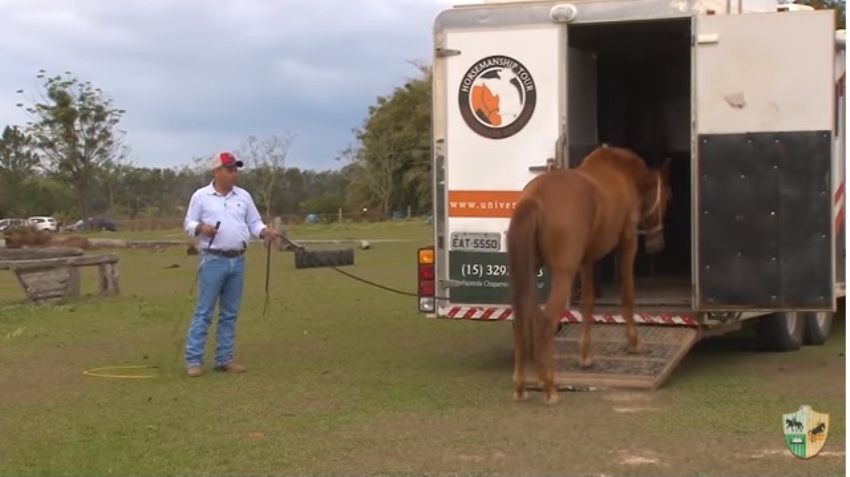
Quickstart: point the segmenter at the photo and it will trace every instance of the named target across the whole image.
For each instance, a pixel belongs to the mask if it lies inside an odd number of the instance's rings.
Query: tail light
[[[417,273],[419,310],[421,312],[433,312],[435,309],[435,264],[434,249],[432,245],[427,247],[423,247],[417,250],[418,262],[418,275]]]

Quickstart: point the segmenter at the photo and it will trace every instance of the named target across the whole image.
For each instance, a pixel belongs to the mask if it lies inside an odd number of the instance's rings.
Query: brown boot
[[[198,377],[202,376],[203,372],[203,370],[201,366],[190,366],[187,370],[187,376],[190,377]]]
[[[217,371],[229,373],[242,373],[246,371],[246,367],[231,362],[221,366],[216,366],[215,369]]]

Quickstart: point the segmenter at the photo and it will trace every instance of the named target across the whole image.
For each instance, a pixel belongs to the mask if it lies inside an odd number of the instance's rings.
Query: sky
[[[437,13],[455,3],[480,3],[470,0],[203,0],[0,0],[0,125],[24,125],[29,118],[15,105],[24,99],[16,92],[22,88],[29,99],[37,95],[37,72],[44,68],[49,76],[67,71],[109,93],[116,106],[126,111],[121,123],[136,166],[171,167],[190,163],[195,156],[211,157],[217,150],[235,150],[247,136],[292,133],[296,135],[286,166],[321,170],[340,167],[335,158],[354,140],[351,130],[361,125],[377,96],[387,94],[418,73],[408,60],[431,62],[432,26]]]

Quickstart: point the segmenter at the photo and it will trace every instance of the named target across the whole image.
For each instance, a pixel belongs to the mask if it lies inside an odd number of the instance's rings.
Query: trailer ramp
[[[637,355],[629,354],[624,324],[592,324],[591,330],[594,365],[586,370],[579,366],[581,323],[565,323],[555,339],[555,380],[559,389],[578,390],[597,388],[655,389],[665,381],[699,338],[699,330],[694,327],[662,325],[635,325],[643,348],[643,354]],[[529,368],[526,373],[527,388],[540,390],[536,374]]]

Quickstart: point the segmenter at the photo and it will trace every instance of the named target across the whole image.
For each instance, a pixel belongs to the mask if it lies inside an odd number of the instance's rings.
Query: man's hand
[[[207,224],[200,224],[196,230],[196,235],[204,234],[211,237],[216,235],[217,231],[215,227],[211,225]]]
[[[260,236],[262,239],[267,240],[272,240],[279,237],[280,235],[277,231],[270,227],[266,227],[261,231]]]

